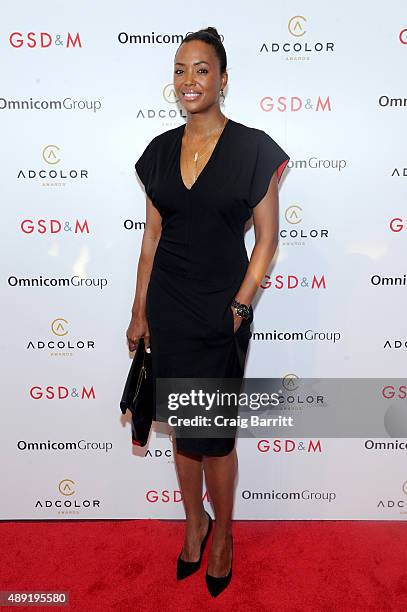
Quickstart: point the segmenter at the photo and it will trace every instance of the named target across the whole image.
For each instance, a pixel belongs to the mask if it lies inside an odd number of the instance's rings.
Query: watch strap
[[[232,308],[233,306],[236,310],[236,314],[241,317],[247,320],[250,316],[250,308],[248,305],[241,303],[237,300],[234,298],[232,302]]]

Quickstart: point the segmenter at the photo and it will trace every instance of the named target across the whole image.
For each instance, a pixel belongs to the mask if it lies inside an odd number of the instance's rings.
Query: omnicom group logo
[[[158,32],[152,31],[147,33],[145,32],[131,33],[124,31],[122,31],[117,34],[117,41],[123,45],[129,44],[142,46],[145,45],[175,45],[178,47],[183,41],[186,36],[193,32],[186,32],[185,34],[170,32]],[[224,37],[221,33],[220,36],[223,43]]]
[[[102,109],[102,101],[99,99],[79,99],[68,97],[57,99],[36,99],[32,97],[21,99],[10,99],[1,97],[0,100],[0,110],[21,111],[66,111],[84,111],[88,110],[95,113]]]
[[[19,451],[32,452],[63,451],[61,452],[82,451],[88,452],[93,451],[99,451],[107,453],[113,449],[113,443],[106,441],[90,441],[83,439],[78,440],[63,441],[57,440],[44,440],[40,441],[36,440],[18,440],[16,446]],[[68,490],[71,490],[70,485]]]
[[[108,285],[108,278],[83,278],[77,275],[70,277],[45,277],[41,275],[34,277],[22,277],[10,275],[7,280],[8,286],[14,288],[51,288],[60,287],[69,288],[73,287],[86,288],[96,288],[102,290]]]

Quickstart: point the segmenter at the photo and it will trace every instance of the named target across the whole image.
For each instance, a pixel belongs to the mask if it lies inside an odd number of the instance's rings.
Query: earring
[[[222,105],[224,102],[225,98],[224,93],[222,88],[220,91],[220,95],[223,99],[222,100]]]

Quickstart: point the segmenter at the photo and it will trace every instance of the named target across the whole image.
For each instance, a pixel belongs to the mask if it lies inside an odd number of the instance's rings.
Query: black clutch
[[[147,442],[153,419],[153,392],[151,354],[145,351],[144,337],[141,337],[138,342],[135,354],[126,381],[120,404],[121,411],[124,415],[128,409],[132,414],[131,426],[132,432],[132,444],[139,446],[145,446]]]

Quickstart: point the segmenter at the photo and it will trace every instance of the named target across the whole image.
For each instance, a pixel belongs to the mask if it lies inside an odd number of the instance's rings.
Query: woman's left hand
[[[234,323],[234,333],[236,333],[242,322],[242,317],[241,317],[235,313],[235,311],[233,307],[231,307],[232,313],[233,313]]]

